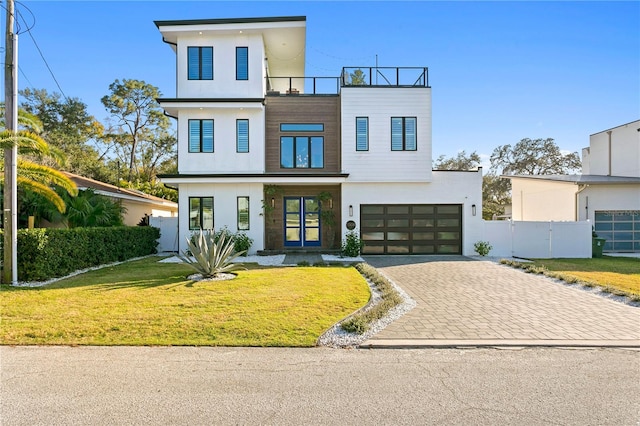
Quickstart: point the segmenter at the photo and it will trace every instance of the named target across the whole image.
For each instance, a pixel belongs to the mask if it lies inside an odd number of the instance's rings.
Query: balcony
[[[382,87],[429,87],[427,67],[343,67],[341,75],[341,87],[363,86]]]
[[[340,77],[280,77],[266,76],[267,96],[285,96],[290,95],[294,96],[307,95],[339,95],[341,87],[429,87],[427,67],[343,67]]]

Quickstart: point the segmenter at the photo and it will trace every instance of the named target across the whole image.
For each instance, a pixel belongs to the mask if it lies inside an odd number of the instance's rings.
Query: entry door
[[[320,236],[320,212],[319,203],[316,197],[284,197],[284,208],[285,215],[284,222],[284,232],[285,238],[284,245],[288,247],[312,247],[321,245]]]

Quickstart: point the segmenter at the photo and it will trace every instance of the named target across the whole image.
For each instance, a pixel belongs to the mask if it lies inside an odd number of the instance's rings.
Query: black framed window
[[[190,119],[188,122],[188,138],[189,152],[194,153],[210,153],[214,152],[214,120],[210,119]]]
[[[281,136],[281,168],[324,168],[324,137],[320,136]]]
[[[368,126],[368,117],[356,117],[356,151],[368,151],[369,147]]]
[[[200,229],[207,230],[214,229],[214,201],[213,197],[189,197],[189,230],[196,230]]]
[[[236,119],[236,151],[239,153],[249,153],[249,119]]]
[[[242,231],[250,229],[249,222],[249,196],[238,196],[237,199],[237,229]]]
[[[391,117],[391,151],[413,151],[417,150],[416,117]]]
[[[280,123],[280,131],[283,132],[324,132],[324,123]]]
[[[236,80],[248,80],[248,47],[236,47]]]
[[[188,80],[213,80],[213,47],[199,46],[190,46],[187,48],[188,76]]]

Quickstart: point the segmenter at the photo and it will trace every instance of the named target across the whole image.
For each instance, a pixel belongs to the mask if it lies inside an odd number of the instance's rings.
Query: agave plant
[[[199,235],[195,238],[187,238],[188,246],[188,250],[179,255],[180,259],[192,267],[205,278],[212,278],[217,276],[222,273],[226,273],[245,268],[238,264],[232,263],[233,260],[247,251],[234,252],[234,240],[223,231],[216,239],[214,231],[206,231],[200,230]]]

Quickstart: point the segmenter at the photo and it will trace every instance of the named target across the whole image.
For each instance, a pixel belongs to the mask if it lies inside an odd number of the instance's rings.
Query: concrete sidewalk
[[[626,347],[640,348],[640,308],[627,305],[567,286],[543,276],[530,274],[488,261],[480,261],[460,256],[372,256],[365,259],[391,279],[416,300],[417,306],[360,346],[364,348],[494,346]]]

